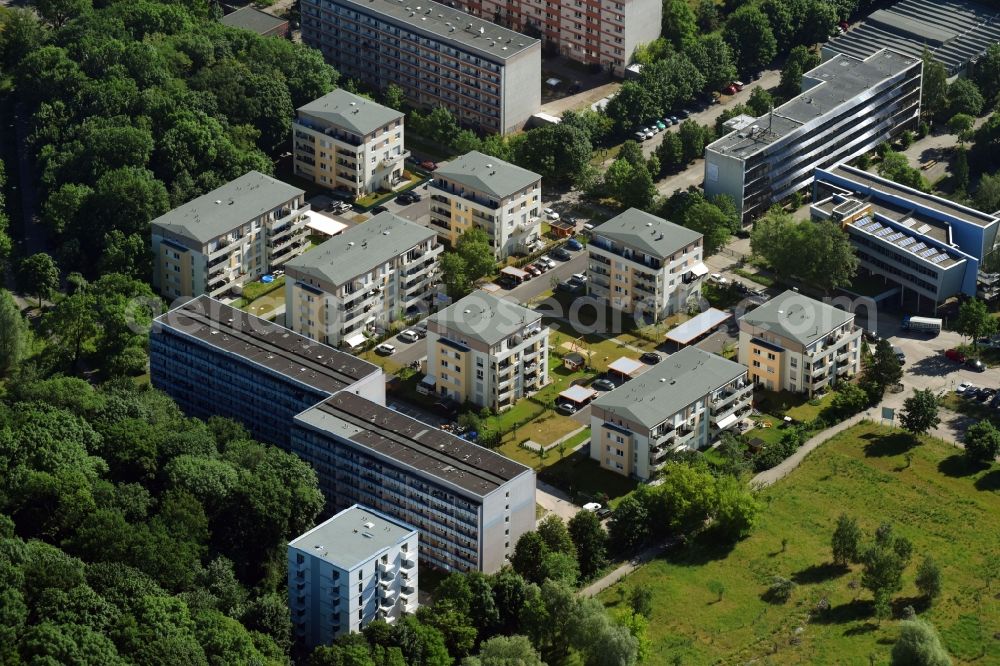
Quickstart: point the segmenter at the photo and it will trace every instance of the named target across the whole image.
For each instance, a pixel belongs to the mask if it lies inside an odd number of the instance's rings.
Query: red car
[[[731,85],[730,85],[725,88],[723,92],[724,92],[729,95],[734,95],[738,92],[735,86]]]
[[[839,24],[840,29],[846,32],[849,28],[849,23],[846,21],[840,21]]]
[[[947,359],[960,363],[963,363],[967,360],[965,354],[956,349],[949,349],[944,352]]]
[[[426,170],[433,171],[437,169],[437,165],[435,162],[427,160],[429,161],[424,161],[420,163],[420,166]]]

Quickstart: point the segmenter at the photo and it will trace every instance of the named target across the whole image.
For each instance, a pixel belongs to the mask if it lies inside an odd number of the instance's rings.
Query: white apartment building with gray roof
[[[153,256],[153,288],[167,298],[205,294],[216,298],[257,279],[304,251],[308,244],[306,233],[307,212],[311,210],[303,190],[256,171],[250,172],[182,205],[151,221],[151,241]]]
[[[591,435],[590,454],[604,469],[647,481],[663,467],[672,451],[704,449],[716,440],[722,432],[735,426],[751,409],[753,385],[748,379],[746,366],[694,347],[686,347],[591,403]]]
[[[331,345],[360,346],[366,339],[365,334],[380,330],[406,314],[428,310],[439,277],[438,259],[444,249],[433,230],[388,212],[384,212],[363,223],[352,227],[285,265],[286,325],[296,332]]]

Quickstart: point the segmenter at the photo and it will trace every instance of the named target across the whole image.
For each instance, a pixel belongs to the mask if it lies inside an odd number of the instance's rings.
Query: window
[[[755,360],[754,360],[752,364],[754,368],[759,368],[761,367],[761,363],[759,361]]]
[[[755,355],[761,355],[761,351],[760,349],[755,347],[754,350],[753,349]]]
[[[798,359],[794,357],[790,359],[790,367],[795,368],[798,366]]]

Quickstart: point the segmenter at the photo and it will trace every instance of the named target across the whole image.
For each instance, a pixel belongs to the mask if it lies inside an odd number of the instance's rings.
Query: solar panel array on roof
[[[915,242],[915,239],[912,237],[906,237],[906,238],[901,241],[900,240],[899,246],[904,248]]]
[[[930,259],[931,262],[937,264],[941,263],[943,261],[948,258],[947,255],[943,254],[939,254]]]
[[[892,229],[888,227],[883,227],[877,231],[874,235],[879,238],[883,238],[887,236],[892,233]]]
[[[922,225],[916,229],[916,232],[920,234],[925,234],[929,231],[931,230],[931,226],[927,224]]]
[[[921,250],[927,247],[926,243],[920,242],[912,248],[910,248],[910,252],[917,253]]]
[[[886,242],[894,242],[904,237],[905,234],[901,232],[896,232],[886,238]]]
[[[920,253],[920,256],[925,258],[937,253],[937,249],[935,248],[928,248]]]

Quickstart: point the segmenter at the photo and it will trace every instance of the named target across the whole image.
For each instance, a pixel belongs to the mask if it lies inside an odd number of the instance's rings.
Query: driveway
[[[557,283],[567,279],[574,273],[587,273],[587,251],[577,251],[569,261],[563,262],[556,261],[556,266],[543,274],[533,278],[510,290],[504,290],[498,293],[503,298],[521,303],[526,303],[538,297],[541,293],[554,288]]]
[[[581,510],[580,506],[573,504],[568,495],[557,488],[541,481],[536,481],[536,503],[544,509],[546,514],[550,513],[554,513],[559,516],[565,521],[570,520],[575,514]]]

